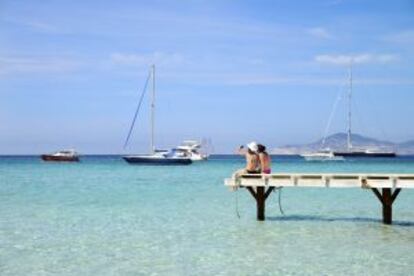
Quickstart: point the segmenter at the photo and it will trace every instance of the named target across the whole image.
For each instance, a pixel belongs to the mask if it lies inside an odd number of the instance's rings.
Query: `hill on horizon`
[[[328,148],[332,150],[343,150],[347,148],[347,133],[339,132],[326,137],[324,145],[323,143],[323,139],[320,139],[314,142],[307,144],[287,145],[273,149],[272,152],[274,154],[299,154],[303,153],[316,151],[324,148]],[[414,140],[409,141],[401,143],[394,143],[389,141],[381,140],[365,136],[358,134],[352,134],[351,137],[353,147],[357,148],[374,149],[389,150],[393,150],[397,152],[397,154],[414,154]]]

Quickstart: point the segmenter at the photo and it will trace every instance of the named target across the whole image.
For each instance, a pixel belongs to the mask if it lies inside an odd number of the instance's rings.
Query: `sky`
[[[216,153],[226,153],[251,140],[259,141],[272,148],[288,144],[312,143],[327,134],[347,131],[347,103],[346,98],[351,60],[353,77],[352,126],[353,132],[379,139],[400,142],[414,139],[413,119],[414,115],[414,2],[410,0],[378,1],[365,0],[267,1],[194,0],[188,1],[49,1],[18,1],[0,0],[0,154],[36,154],[72,147],[83,153],[132,153],[149,151],[149,97],[145,98],[129,146],[124,150],[123,145],[151,65],[156,64],[155,142],[158,148],[174,147],[185,139],[211,138]]]

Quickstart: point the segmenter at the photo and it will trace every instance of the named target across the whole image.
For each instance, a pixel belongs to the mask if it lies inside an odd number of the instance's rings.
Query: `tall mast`
[[[352,114],[352,103],[351,105],[352,99],[352,58],[350,62],[349,73],[349,80],[348,99],[348,124],[347,143],[347,147],[349,151],[352,147],[352,142],[351,137],[352,131],[351,133],[351,128],[352,120],[351,122]]]
[[[152,86],[152,90],[151,109],[151,140],[150,151],[153,155],[155,151],[154,136],[154,124],[155,106],[155,66],[153,63],[152,68],[152,79],[153,81]]]

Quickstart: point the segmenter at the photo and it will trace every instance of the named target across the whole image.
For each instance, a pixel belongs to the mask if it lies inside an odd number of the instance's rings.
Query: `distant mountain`
[[[307,152],[311,152],[319,150],[323,147],[338,151],[343,150],[347,148],[347,133],[337,133],[327,137],[323,146],[322,145],[322,139],[319,140],[312,143],[299,145],[288,145],[280,147],[273,149],[272,154],[299,154]],[[352,143],[353,147],[358,148],[370,149],[393,150],[397,151],[398,154],[414,154],[414,140],[406,142],[400,144],[387,141],[380,140],[368,137],[357,134],[352,134]]]
[[[414,154],[414,140],[410,140],[412,141],[406,141],[408,142],[401,143],[397,145],[397,152],[401,153],[402,154]]]

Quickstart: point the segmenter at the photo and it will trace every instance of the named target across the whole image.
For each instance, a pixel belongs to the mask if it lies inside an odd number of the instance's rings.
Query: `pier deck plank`
[[[245,174],[240,176],[236,179],[230,178],[225,179],[225,185],[231,187],[258,187],[262,186],[267,187],[318,187],[341,188],[414,188],[414,174],[388,174],[340,173],[276,173],[274,174]]]

